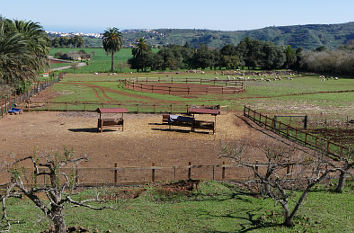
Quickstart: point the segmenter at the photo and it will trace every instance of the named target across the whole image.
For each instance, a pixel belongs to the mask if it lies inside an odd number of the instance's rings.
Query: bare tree
[[[247,181],[248,187],[253,191],[259,192],[262,196],[271,198],[275,201],[280,204],[283,209],[284,217],[283,225],[288,226],[294,226],[293,220],[307,195],[315,185],[326,179],[329,174],[338,170],[326,155],[315,152],[311,155],[302,153],[292,147],[282,145],[268,142],[263,140],[255,144],[251,144],[244,141],[235,143],[231,145],[224,145],[222,151],[221,156],[233,159],[237,163],[248,168],[253,172],[255,179]],[[249,154],[251,152],[261,151],[265,157],[263,162],[259,163],[251,160]],[[294,190],[300,191],[301,195],[295,202],[295,206],[291,209],[289,204],[293,197]]]
[[[1,220],[5,222],[8,228],[2,231],[10,231],[12,220],[7,216],[6,200],[13,197],[20,198],[24,196],[28,198],[52,221],[54,225],[55,233],[62,233],[66,232],[66,227],[63,214],[65,204],[70,204],[76,206],[80,206],[96,210],[100,210],[112,207],[95,207],[88,204],[91,202],[102,202],[97,195],[96,198],[79,201],[74,200],[75,193],[76,177],[72,166],[87,160],[86,156],[76,157],[72,150],[65,150],[63,154],[57,153],[40,156],[29,156],[15,161],[6,165],[10,177],[10,181],[1,186],[6,187],[6,192],[0,198],[2,205],[3,214]],[[23,164],[31,164],[32,168],[28,169],[24,168]],[[48,176],[49,182],[39,184]],[[39,196],[44,193],[48,202]],[[64,172],[69,169],[72,172]],[[66,168],[71,166],[71,168]]]
[[[347,154],[343,154],[342,157],[338,158],[341,161],[343,165],[339,168],[338,169],[339,173],[340,173],[337,186],[336,187],[335,191],[339,193],[342,193],[345,185],[345,180],[347,175],[349,174],[349,170],[353,168],[353,164],[354,164],[353,160],[354,154],[354,148],[351,144],[348,149],[348,153]]]

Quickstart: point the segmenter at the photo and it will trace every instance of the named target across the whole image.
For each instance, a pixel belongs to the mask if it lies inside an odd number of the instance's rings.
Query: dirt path
[[[106,103],[115,103],[120,102],[108,96],[106,92],[115,93],[121,95],[130,97],[141,100],[142,101],[146,101],[158,103],[180,104],[182,102],[177,101],[163,100],[157,99],[150,97],[128,93],[123,91],[115,90],[110,88],[104,87],[97,85],[85,83],[79,82],[81,83],[73,82],[61,82],[61,84],[80,85],[85,86],[91,88],[94,92],[96,97],[105,102]],[[98,91],[102,93],[105,98],[105,100],[103,97],[99,96]]]

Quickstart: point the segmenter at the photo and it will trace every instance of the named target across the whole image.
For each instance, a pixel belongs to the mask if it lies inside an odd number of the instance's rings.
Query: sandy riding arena
[[[185,165],[189,162],[196,164],[215,164],[220,162],[216,148],[220,140],[233,140],[257,132],[252,130],[232,113],[218,116],[216,126],[217,130],[215,135],[207,131],[189,132],[189,129],[172,126],[172,130],[168,131],[168,126],[160,124],[162,120],[161,115],[135,114],[125,114],[125,131],[115,130],[108,130],[98,134],[96,130],[97,122],[97,113],[59,112],[32,112],[14,116],[7,116],[0,120],[0,153],[2,157],[12,152],[19,156],[29,155],[34,151],[62,150],[64,146],[72,148],[79,154],[86,154],[91,159],[86,165],[92,167],[110,167],[113,163],[117,163],[121,166],[144,166],[149,165],[153,162],[159,165]],[[210,120],[210,116],[199,116],[199,119],[206,119]]]

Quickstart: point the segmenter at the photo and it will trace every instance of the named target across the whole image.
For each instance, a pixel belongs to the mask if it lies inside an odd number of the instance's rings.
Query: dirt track
[[[90,160],[85,166],[96,167],[111,167],[113,163],[117,163],[121,166],[149,166],[153,161],[158,165],[185,165],[189,162],[196,164],[217,164],[221,162],[215,149],[220,140],[231,140],[253,135],[258,133],[232,114],[218,116],[217,122],[217,134],[193,133],[189,132],[187,128],[172,127],[172,129],[185,129],[179,132],[166,130],[169,126],[158,125],[161,121],[161,115],[144,115],[126,114],[126,124],[124,132],[114,130],[101,133],[96,133],[97,117],[96,113],[66,113],[46,112],[34,113],[30,112],[19,115],[9,115],[0,120],[0,155],[4,156],[10,153],[14,153],[19,156],[29,155],[34,150],[42,151],[57,150],[62,150],[63,146],[72,147],[78,154],[87,154]],[[199,119],[211,119],[207,117],[199,117]]]

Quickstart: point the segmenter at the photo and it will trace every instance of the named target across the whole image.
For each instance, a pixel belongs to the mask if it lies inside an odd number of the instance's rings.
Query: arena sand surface
[[[64,112],[26,112],[19,115],[9,115],[0,120],[0,153],[3,158],[11,153],[20,158],[35,152],[63,151],[64,146],[68,148],[73,148],[77,155],[86,154],[90,161],[83,166],[94,167],[112,167],[115,162],[120,166],[149,166],[153,163],[159,166],[185,165],[189,162],[196,164],[219,164],[223,161],[219,156],[219,149],[220,141],[230,141],[239,139],[243,137],[255,137],[260,133],[251,128],[232,113],[218,116],[216,125],[217,131],[214,135],[209,131],[203,131],[206,133],[189,132],[189,129],[172,126],[172,130],[168,131],[168,126],[159,124],[163,121],[161,115],[144,114],[124,114],[125,124],[123,133],[119,129],[107,130],[102,133],[96,131],[98,114],[94,113]],[[214,117],[197,115],[196,119],[214,120]]]

